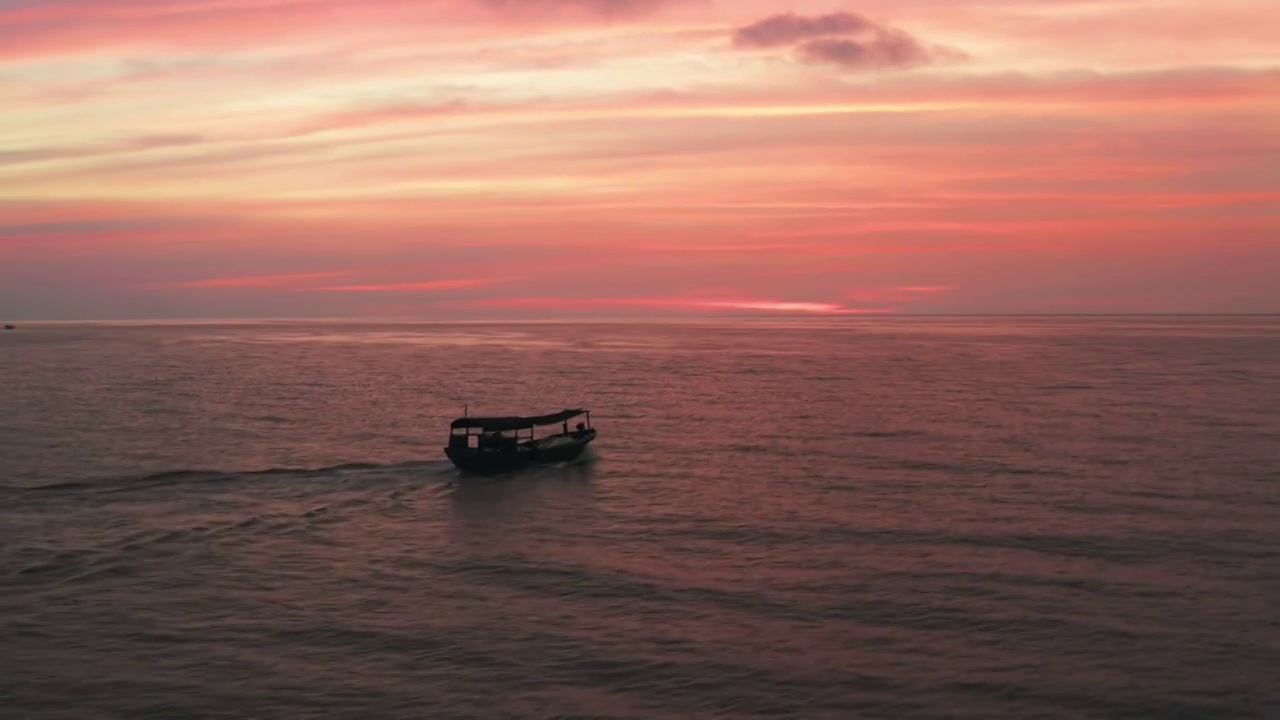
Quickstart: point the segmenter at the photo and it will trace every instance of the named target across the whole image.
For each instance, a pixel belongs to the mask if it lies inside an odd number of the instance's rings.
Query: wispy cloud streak
[[[431,292],[486,287],[497,284],[501,280],[476,278],[478,279],[452,279],[428,281],[334,286],[313,287],[312,290],[328,292]]]
[[[289,288],[304,287],[318,280],[330,280],[334,278],[349,275],[349,271],[335,271],[333,272],[314,272],[215,278],[157,283],[156,287],[167,288],[196,289],[261,288]]]

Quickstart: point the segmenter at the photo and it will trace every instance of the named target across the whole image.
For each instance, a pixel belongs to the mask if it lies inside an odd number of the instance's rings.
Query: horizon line
[[[834,313],[811,313],[795,314],[761,313],[724,315],[702,314],[691,316],[636,316],[540,317],[460,318],[337,316],[315,317],[197,317],[175,318],[101,318],[2,320],[4,324],[53,325],[98,324],[171,325],[194,324],[208,325],[221,324],[292,323],[461,324],[529,323],[542,324],[568,324],[638,322],[654,323],[750,320],[771,320],[784,321],[821,319],[826,320],[888,322],[899,320],[942,318],[1241,318],[1280,317],[1279,310],[1266,312],[1051,312],[1029,313],[909,313],[850,315]]]

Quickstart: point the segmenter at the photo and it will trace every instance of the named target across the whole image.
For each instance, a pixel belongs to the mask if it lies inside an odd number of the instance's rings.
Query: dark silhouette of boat
[[[591,427],[589,410],[581,409],[568,409],[541,416],[460,417],[452,421],[446,455],[464,473],[490,475],[513,472],[532,465],[565,462],[577,459],[596,436],[596,430]],[[559,431],[539,438],[535,429],[560,424]],[[569,427],[569,421],[580,416],[586,416],[572,431]]]
[[[16,326],[11,324],[5,324],[4,327],[5,330],[12,330],[16,329]]]

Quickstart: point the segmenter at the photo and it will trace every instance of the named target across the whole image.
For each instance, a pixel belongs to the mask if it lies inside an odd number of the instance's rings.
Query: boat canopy
[[[586,413],[586,409],[568,409],[555,413],[538,416],[469,417],[464,417],[453,420],[450,429],[477,428],[484,432],[507,431],[529,429],[538,426],[562,423]]]

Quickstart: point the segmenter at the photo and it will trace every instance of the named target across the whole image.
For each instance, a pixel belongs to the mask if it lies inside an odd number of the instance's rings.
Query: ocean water
[[[0,336],[0,714],[2,718],[1280,718],[1280,318],[924,318],[676,324],[366,324],[26,325]],[[469,404],[471,414],[537,413],[584,405],[601,435],[584,461],[482,482],[458,477],[442,454],[448,422]]]

